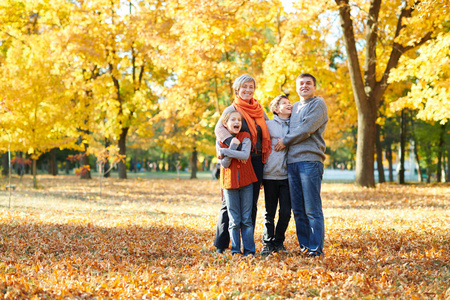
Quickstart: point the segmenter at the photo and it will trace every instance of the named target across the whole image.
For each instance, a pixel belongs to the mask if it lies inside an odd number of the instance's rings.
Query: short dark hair
[[[300,78],[309,77],[313,79],[314,85],[315,87],[316,85],[316,78],[312,75],[309,73],[303,73],[301,74],[297,77],[296,81]]]

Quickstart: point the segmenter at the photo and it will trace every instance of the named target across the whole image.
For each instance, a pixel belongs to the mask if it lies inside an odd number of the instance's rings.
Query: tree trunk
[[[197,164],[198,160],[196,147],[194,146],[192,153],[191,166],[191,175],[190,179],[197,179]]]
[[[376,43],[377,30],[376,21],[377,23],[380,0],[375,1],[377,5],[373,6],[370,11],[371,17],[367,19],[372,23],[372,26],[368,26],[368,31],[366,35],[367,43],[365,73],[366,85],[364,82],[359,61],[358,54],[351,15],[351,10],[348,1],[335,0],[339,7],[339,11],[344,38],[344,43],[346,48],[350,77],[355,100],[358,111],[358,134],[356,160],[356,171],[355,180],[357,185],[368,187],[375,187],[374,170],[374,159],[376,128],[376,120],[379,100],[382,94],[375,98],[372,96],[374,92],[376,57],[372,57],[375,53],[374,43]]]
[[[372,113],[362,113],[358,110],[358,135],[356,159],[356,173],[355,178],[356,184],[366,187],[375,187],[374,170],[375,139],[376,133],[376,111],[372,111]]]
[[[450,145],[448,149],[447,147],[447,171],[446,182],[450,182]]]
[[[89,165],[89,157],[86,153],[86,151],[83,152],[85,155],[81,157],[80,162],[81,167]],[[88,170],[84,170],[86,171],[81,172],[80,177],[80,179],[91,179],[91,172]],[[87,148],[86,144],[85,146],[85,150]]]
[[[8,154],[7,152],[2,154],[2,175],[4,176],[8,176],[9,172],[9,167]]]
[[[386,159],[388,160],[389,176],[389,182],[393,182],[394,181],[393,172],[393,163],[392,158],[393,160],[392,153],[392,144],[390,143],[388,143],[386,147]]]
[[[382,78],[377,82],[377,58],[376,49],[378,38],[378,21],[381,4],[381,0],[371,0],[365,26],[365,44],[364,67],[361,68],[357,49],[354,29],[349,0],[334,0],[338,6],[344,42],[346,50],[352,88],[358,112],[358,137],[356,161],[356,184],[367,187],[374,187],[374,159],[375,137],[376,132],[375,128],[375,124],[380,101],[388,86],[388,81],[391,70],[397,66],[400,58],[404,53],[428,41],[432,36],[431,32],[426,33],[423,37],[414,43],[403,46],[394,40],[398,37],[405,24],[404,20],[410,17],[414,7],[408,5],[405,1],[398,16],[397,25],[389,59],[383,72],[381,70]],[[360,23],[356,26],[360,31]],[[361,45],[359,38],[357,43]]]
[[[398,180],[399,184],[404,184],[405,182],[405,175],[404,177],[405,169],[404,165],[405,161],[405,145],[406,141],[405,124],[405,117],[404,110],[403,108],[401,112],[400,127],[401,132],[400,135],[400,166],[398,176]]]
[[[120,135],[118,144],[119,148],[119,154],[122,155],[126,155],[126,139],[129,128],[130,127],[125,127],[127,128],[122,128],[121,134]],[[125,162],[121,160],[118,164],[119,178],[122,179],[127,179],[126,160]]]
[[[68,160],[66,160],[65,163],[65,174],[68,174],[66,175],[70,174],[71,164],[72,163]]]
[[[439,141],[438,154],[437,173],[436,179],[438,183],[442,182],[442,168],[443,170],[442,164],[443,166],[442,162],[444,154],[444,149],[445,129],[445,124],[440,126],[441,127],[441,131]]]
[[[414,145],[413,152],[414,150],[414,155],[416,159],[418,176],[418,180],[419,182],[423,182],[424,180],[423,175],[423,171],[420,164],[420,158],[418,152],[418,146],[415,129],[416,128],[414,120],[415,119],[413,115],[411,113],[410,117],[411,123],[411,134]]]
[[[385,178],[383,162],[383,157],[381,141],[380,136],[380,125],[378,124],[376,124],[376,142],[377,162],[377,167],[379,179],[378,181],[379,183],[383,183],[386,181]]]
[[[33,159],[32,161],[33,167],[32,165],[33,181],[33,186],[36,190],[37,186],[37,180],[36,176],[37,170],[37,159]]]
[[[54,148],[50,150],[49,166],[48,173],[51,175],[56,176],[58,173],[57,163],[56,156],[56,148]]]
[[[31,168],[31,164],[25,164],[24,169],[25,174],[30,174]],[[25,154],[25,158],[28,159],[30,159],[30,155],[29,154]]]
[[[431,182],[431,174],[432,176],[431,166],[432,162],[431,161],[431,145],[428,141],[427,145],[428,153],[427,152],[426,163],[426,171],[427,177],[426,182],[429,183]]]
[[[110,176],[111,170],[109,170],[110,168],[109,161],[107,161],[104,165],[102,170],[100,171],[103,171],[103,177],[105,178],[109,178]],[[105,138],[105,148],[108,148],[111,144],[109,140],[110,139]],[[102,176],[102,174],[99,175]]]
[[[416,141],[414,141],[414,153],[416,160],[418,172],[418,180],[419,182],[423,182],[423,175],[422,173],[423,171],[420,165],[420,158],[418,154],[418,150]]]

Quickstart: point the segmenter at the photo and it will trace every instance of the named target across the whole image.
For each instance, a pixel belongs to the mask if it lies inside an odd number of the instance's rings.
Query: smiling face
[[[314,94],[316,90],[316,86],[314,82],[313,78],[306,76],[304,77],[299,77],[297,80],[297,92],[302,99],[308,99],[314,97]]]
[[[224,125],[228,130],[230,133],[235,134],[239,133],[241,129],[242,125],[242,117],[240,113],[236,111],[235,112],[231,112],[228,118],[224,124]]]
[[[253,97],[255,90],[255,84],[253,80],[249,80],[249,81],[244,82],[239,89],[238,92],[239,97],[243,100],[249,102]]]
[[[290,117],[292,110],[292,106],[288,98],[283,98],[279,101],[278,106],[274,111],[280,118],[286,118]]]

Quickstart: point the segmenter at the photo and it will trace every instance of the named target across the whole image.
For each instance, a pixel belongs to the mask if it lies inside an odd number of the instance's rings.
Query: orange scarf
[[[253,151],[256,151],[255,147],[257,140],[257,128],[256,124],[259,125],[262,131],[262,156],[263,163],[266,163],[270,154],[271,150],[271,141],[270,136],[266,122],[264,118],[264,111],[261,105],[253,97],[249,103],[237,96],[233,102],[233,106],[242,114],[248,125],[250,131]]]

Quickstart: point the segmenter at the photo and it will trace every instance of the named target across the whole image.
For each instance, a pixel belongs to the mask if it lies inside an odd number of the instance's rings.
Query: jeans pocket
[[[313,178],[320,177],[320,179],[322,179],[324,170],[323,168],[323,164],[321,162],[315,161],[311,161],[313,162],[304,162],[304,169],[305,173],[308,176]]]

